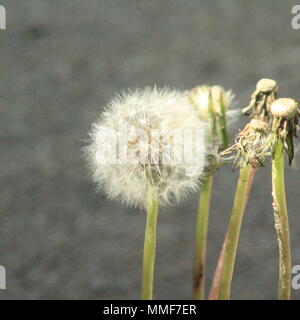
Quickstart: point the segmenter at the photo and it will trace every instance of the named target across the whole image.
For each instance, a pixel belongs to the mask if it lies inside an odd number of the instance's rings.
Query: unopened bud
[[[203,86],[199,86],[191,90],[188,95],[190,100],[197,108],[200,112],[203,117],[207,119],[212,112],[219,115],[227,111],[233,99],[233,95],[231,91],[225,91],[223,87],[216,85],[210,87],[205,85]]]
[[[223,88],[220,86],[216,85],[211,87],[211,93],[213,105],[214,112],[219,113],[217,114],[222,114],[221,105],[225,108],[224,112],[226,112],[228,107],[228,103],[224,103],[225,97],[225,92]]]
[[[211,88],[208,86],[203,85],[205,86],[200,86],[196,87],[189,92],[189,98],[191,102],[195,105],[200,112],[201,116],[205,118],[203,119],[208,119],[209,113],[210,115],[211,101]]]

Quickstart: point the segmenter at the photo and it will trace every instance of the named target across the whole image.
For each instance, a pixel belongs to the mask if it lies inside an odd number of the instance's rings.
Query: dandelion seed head
[[[116,95],[105,109],[101,116],[92,127],[90,134],[90,142],[86,149],[86,154],[93,178],[99,190],[104,191],[110,199],[116,199],[128,205],[144,208],[149,187],[156,189],[159,205],[165,205],[180,201],[188,195],[190,191],[196,190],[199,186],[200,177],[203,172],[206,147],[204,135],[200,142],[195,139],[196,135],[206,129],[207,125],[200,120],[198,112],[189,102],[185,94],[174,90],[153,88],[149,88],[127,91],[120,95]],[[105,135],[109,130],[117,133],[116,162],[109,161],[107,153],[103,148],[103,143],[107,139]],[[182,147],[180,143],[183,131],[191,135],[187,137],[191,153],[197,152],[197,157],[201,157],[195,162],[182,161]],[[119,162],[124,155],[126,159],[130,158],[134,162]],[[106,161],[99,161],[98,156],[104,157]],[[126,128],[126,135],[120,128]],[[177,135],[181,137],[179,141]]]

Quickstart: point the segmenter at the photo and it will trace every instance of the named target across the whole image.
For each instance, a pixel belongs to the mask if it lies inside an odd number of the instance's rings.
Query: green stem
[[[203,300],[205,295],[205,268],[206,252],[207,240],[208,220],[210,207],[212,187],[213,181],[213,174],[211,174],[204,183],[202,189],[200,196],[196,227],[196,242],[194,263],[193,282],[193,298],[199,300]]]
[[[290,244],[289,225],[285,191],[284,170],[284,152],[282,143],[279,138],[275,144],[275,148],[273,156],[272,167],[272,186],[273,204],[275,223],[278,238],[279,254],[279,286],[278,299],[282,300],[286,300],[290,299],[291,283],[291,253]]]
[[[226,235],[219,258],[216,270],[214,276],[213,281],[209,295],[208,299],[211,300],[217,300],[219,296],[220,285],[224,263],[224,259],[225,251],[226,246],[228,237],[228,233],[226,233]],[[251,172],[250,172],[247,184],[247,189],[245,206],[247,204],[252,187],[253,182],[256,170],[253,168],[251,168]]]
[[[225,149],[229,144],[229,140],[226,128],[226,121],[225,117],[221,116],[220,118],[219,116],[219,134],[222,138],[222,149]]]
[[[229,139],[227,129],[226,113],[226,109],[224,103],[224,98],[221,94],[220,103],[220,115],[218,115],[218,122],[219,134],[222,144],[222,149],[224,149],[228,147],[229,145]]]
[[[238,243],[242,220],[248,198],[249,186],[249,178],[251,180],[252,168],[249,164],[245,168],[241,168],[234,200],[231,216],[227,232],[227,237],[225,249],[224,254],[224,261],[223,265],[221,278],[219,292],[219,299],[224,300],[230,299],[230,295],[231,285]]]
[[[144,246],[143,263],[142,289],[141,300],[152,300],[153,296],[153,279],[155,259],[156,247],[156,230],[158,210],[157,193],[150,187],[147,203],[147,215]]]

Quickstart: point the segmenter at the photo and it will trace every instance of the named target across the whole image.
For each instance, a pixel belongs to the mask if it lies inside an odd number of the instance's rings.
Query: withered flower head
[[[298,118],[300,116],[300,112],[298,108],[298,103],[294,99],[288,98],[282,98],[275,100],[272,104],[270,108],[271,113],[274,117],[273,124],[273,130],[276,135],[283,141],[284,148],[287,153],[289,160],[290,165],[294,157],[294,144],[293,137],[296,137],[297,130]]]
[[[253,118],[236,137],[235,144],[220,154],[222,156],[226,156],[230,153],[235,153],[234,168],[240,167],[244,167],[249,164],[254,168],[258,167],[263,166],[264,160],[268,154],[268,151],[266,147],[266,144],[269,132],[269,127],[268,123],[264,120],[259,118]]]
[[[271,79],[265,79],[263,78],[258,81],[256,85],[256,90],[252,93],[251,98],[250,104],[241,111],[246,115],[251,109],[253,117],[258,117],[265,118],[269,119],[270,106],[274,100],[276,100],[278,88],[277,82]]]
[[[256,89],[257,93],[261,92],[262,93],[267,93],[276,92],[278,91],[278,87],[277,82],[271,79],[267,79],[263,78],[258,81],[256,85]]]
[[[274,101],[271,106],[271,112],[274,117],[278,118],[282,118],[291,119],[295,117],[299,111],[298,110],[298,104],[294,99],[288,98],[281,98]]]

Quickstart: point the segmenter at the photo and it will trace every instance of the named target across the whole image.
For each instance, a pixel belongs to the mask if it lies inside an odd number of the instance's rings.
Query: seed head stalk
[[[157,224],[158,208],[157,195],[155,190],[150,186],[147,202],[147,212],[146,225],[144,247],[143,261],[142,282],[142,289],[141,300],[153,300],[153,279],[154,269],[156,250],[156,228]]]
[[[185,92],[163,88],[158,88],[154,86],[141,89],[127,90],[115,95],[103,110],[105,110],[92,126],[89,134],[90,138],[89,144],[84,148],[86,157],[92,178],[97,186],[97,190],[105,192],[108,197],[134,207],[141,208],[147,212],[142,273],[142,299],[152,299],[156,241],[156,230],[158,207],[166,206],[172,203],[178,203],[199,186],[203,171],[202,161],[196,161],[193,165],[188,161],[181,161],[183,154],[185,139],[180,139],[181,134],[187,130],[193,133],[199,132],[208,127],[204,119],[200,118],[198,113],[190,102]],[[198,144],[193,155],[202,159],[207,152],[207,145],[205,141],[197,141],[198,134],[193,134],[191,141],[193,146]]]
[[[273,205],[275,222],[275,226],[278,238],[279,254],[279,278],[278,299],[282,300],[286,300],[290,299],[291,283],[291,255],[290,242],[289,225],[285,191],[284,170],[284,150],[282,141],[278,138],[274,147],[275,148],[272,163],[272,185]]]

